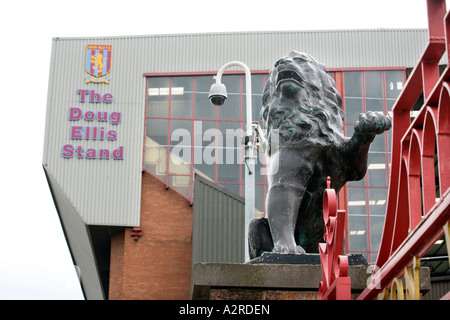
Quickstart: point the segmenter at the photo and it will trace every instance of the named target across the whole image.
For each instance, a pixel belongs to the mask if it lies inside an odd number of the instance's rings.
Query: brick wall
[[[124,232],[112,236],[111,247],[110,287],[109,296],[110,300],[119,299],[127,300],[148,299],[189,299],[190,289],[192,242],[191,240],[193,211],[189,201],[170,189],[166,190],[165,185],[149,174],[145,172],[142,177],[141,228],[143,234],[136,242],[131,236],[131,228],[127,228]]]

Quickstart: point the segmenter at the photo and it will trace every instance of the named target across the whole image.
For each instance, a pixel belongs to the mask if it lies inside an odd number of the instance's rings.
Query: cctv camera
[[[227,97],[222,95],[216,94],[218,95],[213,95],[209,97],[210,100],[213,105],[218,106],[222,106],[225,102],[227,98]]]
[[[210,87],[209,98],[210,100],[213,105],[220,106],[224,104],[227,98],[227,93],[225,85],[221,83],[215,83]]]

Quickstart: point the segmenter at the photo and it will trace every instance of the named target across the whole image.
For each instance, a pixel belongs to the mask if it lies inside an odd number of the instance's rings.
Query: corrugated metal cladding
[[[197,262],[217,262],[240,263],[244,262],[245,256],[245,251],[242,245],[244,241],[245,207],[244,198],[240,197],[217,185],[197,175],[195,177],[193,214],[192,251],[192,266]]]
[[[309,53],[329,68],[376,67],[413,67],[417,62],[427,43],[428,33],[427,29],[397,30],[381,29],[376,30],[307,31],[228,33],[170,35],[147,37],[142,38],[143,49],[152,54],[148,72],[181,72],[214,71],[227,62],[233,60],[238,60],[247,64],[251,70],[270,70],[276,60],[293,50]]]
[[[77,39],[65,40],[54,39],[53,44],[48,96],[44,154],[43,165],[56,179],[85,223],[92,225],[106,225],[139,226],[141,176],[144,127],[145,97],[145,79],[143,75],[142,56],[140,52],[138,39]],[[85,83],[86,48],[88,44],[97,44],[112,45],[111,83]],[[67,143],[76,148],[80,145],[85,151],[89,148],[115,150],[123,146],[123,160],[107,159],[78,159],[76,155],[69,159],[62,157],[62,149]],[[72,126],[104,128],[105,137],[111,129],[116,132],[117,140],[85,139],[71,139],[70,135]],[[108,113],[108,118],[113,112],[120,113],[120,123],[115,124],[110,120],[103,122],[97,120],[89,121],[84,119],[73,121],[69,120],[69,110],[74,107],[81,109],[83,113],[92,110],[97,117],[99,111]],[[89,102],[91,90],[102,95],[109,93],[114,97],[112,103],[98,102]],[[90,91],[85,103],[81,102],[81,94],[76,93],[79,89]]]
[[[428,292],[423,296],[423,300],[439,300],[450,291],[450,277],[446,276],[447,277],[437,277],[433,279],[432,277],[431,282],[431,290]]]
[[[255,32],[141,36],[89,38],[54,38],[53,42],[48,97],[43,165],[54,177],[65,193],[75,209],[86,224],[97,225],[139,226],[140,197],[145,111],[145,73],[213,72],[230,60],[240,60],[247,64],[251,70],[269,70],[278,59],[293,49],[309,53],[329,68],[413,67],[422,53],[427,42],[428,34],[426,29],[402,30],[387,30]],[[86,48],[88,44],[112,45],[111,83],[107,84],[85,83]],[[107,148],[111,150],[124,146],[124,160],[92,160],[62,157],[62,147],[66,144],[88,148]],[[118,137],[115,141],[74,140],[69,137],[71,126],[101,126],[108,130],[117,130]],[[122,120],[118,126],[108,122],[69,121],[69,107],[77,107],[85,111],[121,112]],[[77,89],[92,90],[103,95],[110,92],[114,97],[113,103],[81,103]]]

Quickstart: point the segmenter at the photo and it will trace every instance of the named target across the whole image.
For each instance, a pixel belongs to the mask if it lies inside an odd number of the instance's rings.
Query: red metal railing
[[[403,276],[406,268],[412,268],[415,259],[423,256],[444,233],[444,226],[448,229],[450,217],[450,138],[450,70],[449,66],[450,56],[450,16],[447,12],[445,0],[427,0],[429,28],[429,42],[421,58],[411,74],[403,90],[393,108],[393,129],[391,169],[387,207],[384,229],[375,269],[370,284],[357,299],[376,299],[379,293],[392,285],[393,280]],[[422,93],[424,102],[415,119],[411,121],[411,111]],[[447,66],[440,76],[439,72],[439,63],[446,51]],[[436,159],[438,163],[438,183],[435,182],[435,163]]]
[[[348,275],[348,256],[342,255],[344,242],[344,230],[346,222],[346,210],[337,210],[337,198],[335,190],[330,188],[331,182],[329,176],[327,179],[327,188],[324,193],[323,204],[323,212],[325,228],[324,229],[324,235],[325,243],[319,243],[320,260],[322,267],[322,280],[319,286],[319,299],[324,300],[351,300],[351,279]]]

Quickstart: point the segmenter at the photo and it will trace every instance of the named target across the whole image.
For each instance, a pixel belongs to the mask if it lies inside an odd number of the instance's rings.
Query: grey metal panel
[[[46,130],[43,165],[56,179],[86,224],[105,225],[139,226],[140,197],[145,101],[145,82],[139,61],[135,61],[133,48],[137,47],[138,38],[124,41],[123,39],[54,39],[50,75],[47,109]],[[84,83],[86,44],[111,44],[113,49],[112,55],[111,84]],[[80,145],[84,148],[106,148],[112,151],[120,146],[124,146],[124,160],[92,160],[72,158],[67,160],[60,155],[64,144]],[[70,129],[72,125],[105,127],[105,131],[114,130],[118,133],[117,141],[74,140],[70,138]],[[78,107],[84,111],[96,111],[121,112],[121,124],[115,125],[109,122],[68,121],[69,107]],[[89,89],[101,94],[110,93],[114,95],[114,100],[111,104],[80,102],[76,89]]]
[[[243,198],[232,193],[224,188],[196,175],[195,178],[193,211],[193,231],[192,235],[193,239],[192,250],[192,265],[197,262],[219,262],[242,263],[245,255],[244,242],[245,204]]]
[[[79,267],[79,275],[81,284],[85,298],[89,300],[103,300],[104,296],[102,284],[101,284],[94,253],[91,242],[88,229],[84,222],[80,218],[78,213],[61,187],[51,173],[44,169],[45,173],[51,189],[55,204],[60,214],[60,218],[66,239],[68,243],[74,264]]]
[[[414,66],[426,46],[429,32],[425,29],[399,30],[381,29],[379,30],[348,30],[326,31],[304,31],[228,33],[155,36],[146,38],[147,42],[152,44],[155,64],[151,65],[148,72],[181,72],[212,71],[216,70],[223,64],[231,60],[239,60],[247,64],[251,70],[270,70],[275,61],[292,50],[307,52],[315,57],[329,68],[401,67],[410,67]]]
[[[438,300],[440,299],[449,292],[450,292],[450,277],[446,276],[448,277],[442,277],[432,278],[431,281],[431,290],[428,292],[423,296],[423,300]]]
[[[337,30],[250,32],[160,35],[106,38],[126,43],[134,62],[134,66],[148,73],[181,72],[215,71],[223,64],[231,60],[238,60],[247,64],[251,70],[270,70],[275,61],[292,50],[307,52],[315,57],[329,68],[402,67],[414,67],[428,42],[428,29],[376,29],[374,30]]]

